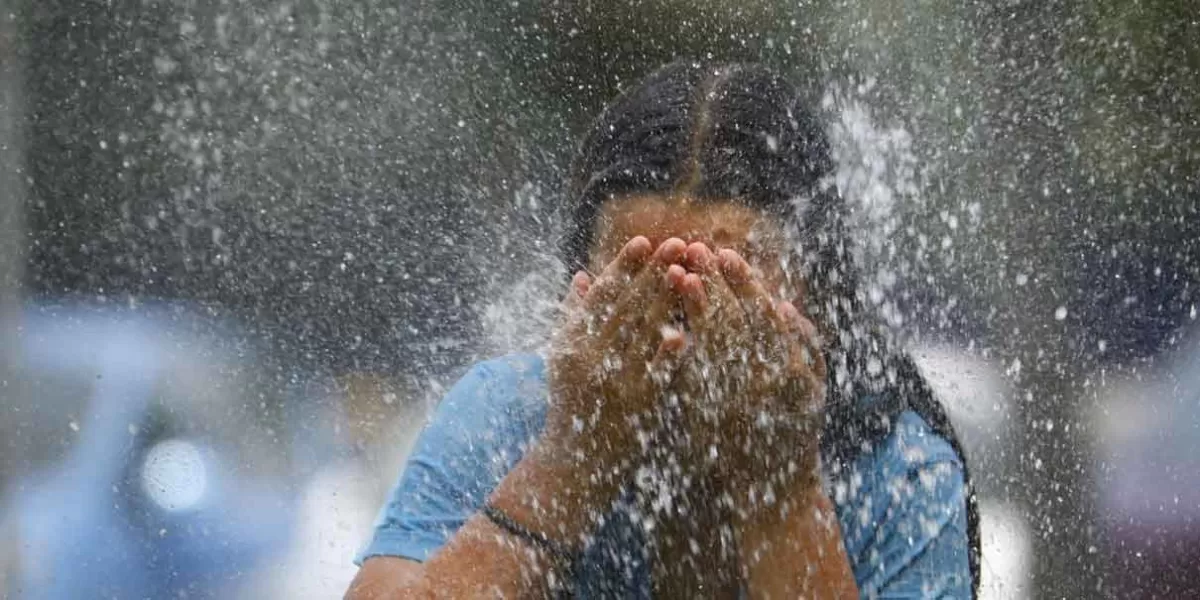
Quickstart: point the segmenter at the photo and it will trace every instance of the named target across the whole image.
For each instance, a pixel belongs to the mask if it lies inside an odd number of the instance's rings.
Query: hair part
[[[795,87],[766,68],[754,65],[707,66],[694,62],[677,62],[651,73],[641,84],[625,92],[602,113],[582,145],[573,168],[568,203],[567,230],[563,240],[563,257],[571,269],[583,268],[590,248],[600,205],[615,197],[653,193],[687,196],[700,201],[735,201],[780,216],[788,215],[794,203],[803,202],[820,191],[821,179],[833,170],[826,138],[814,115],[805,110]]]

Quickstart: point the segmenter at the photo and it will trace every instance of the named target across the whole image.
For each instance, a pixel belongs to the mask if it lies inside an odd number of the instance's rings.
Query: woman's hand
[[[665,385],[674,377],[675,360],[684,346],[683,335],[671,325],[680,308],[679,298],[668,287],[666,276],[668,266],[681,262],[686,246],[680,239],[670,239],[654,250],[647,239],[639,236],[629,241],[616,258],[594,281],[584,273],[577,274],[565,303],[565,321],[553,338],[549,366],[550,405],[541,444],[572,458],[589,471],[589,483],[606,493],[614,494],[640,456],[645,454],[655,432],[661,427],[659,407]]]
[[[715,255],[700,243],[687,247],[684,266],[668,266],[668,280],[682,297],[690,343],[672,391],[679,396],[686,423],[683,442],[691,456],[691,462],[702,464],[731,499],[735,520],[751,519],[764,510],[779,512],[778,501],[817,485],[819,442],[825,394],[826,367],[815,326],[789,302],[773,299],[754,275],[748,263],[736,252],[725,248]]]
[[[590,534],[598,517],[605,513],[636,466],[641,463],[656,433],[662,429],[660,406],[664,388],[673,377],[679,354],[684,347],[683,334],[669,327],[679,307],[679,298],[670,290],[665,276],[669,266],[680,262],[687,244],[672,238],[654,250],[646,238],[638,236],[628,242],[613,261],[594,279],[582,272],[576,275],[564,303],[564,319],[554,335],[548,363],[549,403],[542,435],[493,493],[491,503],[528,528],[577,548]]]

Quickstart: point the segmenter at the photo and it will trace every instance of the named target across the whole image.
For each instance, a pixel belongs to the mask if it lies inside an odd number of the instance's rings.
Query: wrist
[[[741,498],[740,502],[735,498],[732,519],[736,530],[746,535],[760,538],[768,537],[784,528],[785,524],[796,519],[806,519],[815,514],[832,510],[832,504],[818,480],[795,485],[788,490],[775,496],[761,494],[756,498]]]
[[[781,513],[786,513],[794,507],[812,504],[825,495],[819,466],[815,462],[805,467],[790,467],[786,472],[760,473],[745,470],[722,473],[719,479],[728,497],[735,521],[761,521],[769,523],[780,518]]]
[[[565,446],[547,441],[538,441],[500,483],[487,502],[506,514],[524,527],[570,548],[582,548],[590,537],[600,516],[607,512],[619,492],[620,482],[605,467],[590,459],[584,453],[572,451]]]
[[[735,529],[736,541],[749,598],[808,597],[859,598],[851,566],[846,554],[834,505],[819,486],[798,490],[791,496],[787,510],[764,511]],[[805,569],[796,569],[795,565],[806,565]]]
[[[757,567],[761,566],[773,556],[788,555],[811,542],[808,532],[813,531],[816,522],[829,520],[836,525],[836,517],[833,511],[833,506],[824,492],[819,486],[806,487],[795,490],[771,506],[761,506],[756,510],[734,516],[734,532],[742,564],[753,571]]]

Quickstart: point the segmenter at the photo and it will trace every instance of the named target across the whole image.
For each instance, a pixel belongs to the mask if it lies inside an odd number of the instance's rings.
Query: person
[[[448,392],[417,442],[364,551],[346,598],[575,596],[582,597],[972,597],[978,585],[978,527],[966,463],[945,414],[909,357],[870,319],[861,299],[845,228],[846,206],[827,180],[833,167],[827,140],[795,87],[763,66],[679,63],[658,70],[606,108],[582,146],[564,204],[563,259],[574,272],[546,357],[522,354],[478,363]]]

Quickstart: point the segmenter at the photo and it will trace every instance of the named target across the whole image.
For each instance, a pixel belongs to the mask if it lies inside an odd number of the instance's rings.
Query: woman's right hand
[[[680,298],[670,290],[666,276],[667,268],[681,261],[687,244],[677,239],[668,240],[655,250],[644,236],[631,239],[616,257],[595,280],[583,273],[576,275],[564,304],[564,318],[553,338],[548,364],[550,401],[542,434],[492,494],[490,502],[523,526],[575,548],[591,534],[598,518],[605,513],[636,466],[640,464],[660,427],[664,412],[660,408],[662,393],[673,377],[678,356],[686,344],[682,333],[670,327],[680,308]]]
[[[669,266],[681,263],[687,244],[673,237],[654,249],[646,238],[638,236],[627,242],[617,257],[594,281],[583,272],[576,275],[565,303],[565,319],[553,339],[549,367],[550,405],[544,432],[539,444],[570,455],[582,468],[590,470],[588,481],[603,495],[614,495],[640,457],[645,455],[663,416],[659,406],[665,388],[674,376],[677,357],[685,345],[684,333],[673,325],[681,309],[679,297],[670,288],[666,275]]]

